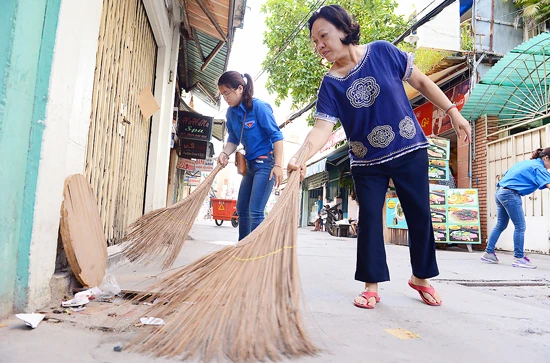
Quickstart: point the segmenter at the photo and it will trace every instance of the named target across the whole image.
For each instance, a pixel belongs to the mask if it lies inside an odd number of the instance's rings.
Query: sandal
[[[356,307],[368,309],[374,309],[374,306],[369,305],[368,303],[368,299],[372,297],[375,297],[376,303],[380,302],[380,300],[381,300],[379,296],[376,292],[365,291],[358,297],[362,297],[366,300],[365,304],[363,304],[357,303],[354,299],[354,304]]]
[[[428,294],[435,300],[436,300],[434,294],[435,294],[435,290],[432,286],[428,287],[413,284],[409,279],[408,283],[410,287],[419,292],[420,296],[424,302],[428,305],[433,306],[440,306],[442,302],[442,300],[438,302],[432,302],[425,297],[424,293]]]

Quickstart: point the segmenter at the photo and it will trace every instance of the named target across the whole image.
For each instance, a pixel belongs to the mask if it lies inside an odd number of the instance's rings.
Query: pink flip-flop
[[[366,300],[365,304],[361,304],[357,303],[354,299],[354,305],[357,307],[367,309],[374,309],[374,306],[372,306],[368,305],[368,299],[371,297],[375,297],[375,299],[377,303],[380,302],[380,298],[378,294],[375,292],[365,291],[358,297],[362,297]]]
[[[435,302],[435,303],[430,301],[425,297],[423,293],[426,293],[430,295],[435,301],[435,290],[432,286],[428,287],[413,284],[409,279],[408,283],[410,287],[419,292],[420,296],[424,302],[428,305],[433,306],[440,306],[442,302],[442,299],[439,303]]]

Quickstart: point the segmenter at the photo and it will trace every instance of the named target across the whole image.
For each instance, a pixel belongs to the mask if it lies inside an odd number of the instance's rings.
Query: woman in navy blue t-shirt
[[[227,111],[226,118],[228,133],[228,142],[218,158],[218,163],[225,167],[228,163],[229,155],[235,151],[240,143],[244,146],[247,169],[246,175],[244,175],[240,185],[237,203],[237,211],[239,218],[239,240],[243,239],[264,220],[264,210],[272,190],[273,186],[279,186],[282,180],[283,136],[275,120],[271,106],[267,103],[253,97],[254,90],[252,77],[248,74],[243,75],[235,71],[227,71],[218,79],[218,90],[230,107]]]
[[[364,45],[359,45],[359,24],[339,5],[323,6],[309,18],[310,36],[319,55],[333,64],[323,78],[319,91],[314,117],[316,121],[305,142],[311,142],[313,146],[310,152],[310,158],[326,143],[336,122],[340,121],[345,131],[348,143],[352,174],[359,207],[357,261],[355,279],[365,283],[364,291],[353,302],[358,307],[372,309],[380,299],[378,295],[378,283],[390,280],[384,246],[382,211],[389,179],[393,180],[405,214],[409,230],[409,242],[412,270],[409,285],[418,292],[425,303],[436,306],[441,304],[441,299],[427,280],[439,274],[435,254],[435,244],[430,212],[428,175],[427,140],[414,114],[404,89],[403,82],[407,82],[450,116],[458,136],[469,142],[471,131],[469,123],[461,116],[456,107],[432,81],[414,66],[412,56],[400,50],[390,43],[383,41],[377,41]],[[288,170],[300,170],[303,176],[305,165],[297,165],[294,157],[289,163]]]

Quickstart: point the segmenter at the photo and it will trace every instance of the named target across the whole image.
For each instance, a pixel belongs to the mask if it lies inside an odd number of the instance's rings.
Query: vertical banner
[[[434,105],[430,102],[428,102],[414,109],[415,115],[420,125],[426,136],[430,136],[433,134],[432,125],[433,111]]]
[[[448,98],[452,102],[456,104],[459,111],[462,109],[469,95],[470,85],[470,79],[461,83],[449,90],[444,93]],[[449,116],[444,115],[442,110],[438,108],[434,108],[433,113],[433,134],[438,135],[452,129],[451,121]]]
[[[450,146],[450,140],[437,138],[428,138],[429,143],[428,152],[429,161],[428,171],[428,175],[430,180],[449,180],[450,169],[449,168]]]
[[[403,210],[400,203],[398,198],[388,198],[386,201],[386,226],[389,228],[404,229],[408,229],[408,227]]]

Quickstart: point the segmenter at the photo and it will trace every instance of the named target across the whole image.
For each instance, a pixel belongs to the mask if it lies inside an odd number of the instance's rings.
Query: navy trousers
[[[418,149],[390,161],[377,165],[362,167],[352,167],[352,173],[359,209],[357,248],[357,260],[355,280],[372,283],[390,281],[389,269],[387,265],[383,234],[383,224],[382,211],[390,178],[392,179],[408,225],[410,261],[413,275],[424,280],[439,275],[435,252],[435,243],[429,203],[429,193],[427,149]]]

